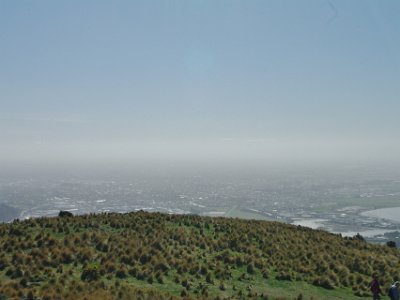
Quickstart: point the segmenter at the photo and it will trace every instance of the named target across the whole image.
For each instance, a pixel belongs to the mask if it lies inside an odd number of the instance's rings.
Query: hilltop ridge
[[[383,285],[387,286],[398,277],[400,266],[400,254],[398,249],[385,246],[366,243],[361,237],[348,238],[318,230],[276,222],[154,213],[140,211],[125,214],[109,213],[69,217],[37,218],[0,225],[0,298],[57,299],[145,299],[172,299],[176,298],[199,299],[240,299],[244,298],[261,299],[353,299],[369,295],[368,287],[372,273],[378,273]]]

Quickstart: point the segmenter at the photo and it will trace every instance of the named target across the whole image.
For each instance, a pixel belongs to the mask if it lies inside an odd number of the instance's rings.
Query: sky
[[[400,1],[378,1],[291,1],[287,0],[271,1],[172,1],[24,1],[2,0],[0,4],[0,164],[39,164],[156,161],[267,161],[349,161],[399,161],[400,94]]]

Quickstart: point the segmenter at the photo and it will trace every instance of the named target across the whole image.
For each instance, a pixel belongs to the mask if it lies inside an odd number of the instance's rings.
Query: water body
[[[382,235],[389,232],[394,232],[397,230],[381,229],[372,229],[364,228],[360,227],[357,231],[338,230],[334,230],[331,225],[326,223],[330,220],[324,219],[298,219],[291,224],[295,225],[299,225],[310,228],[315,229],[322,229],[333,233],[340,234],[344,236],[352,237],[358,234],[362,235],[364,237],[368,237],[370,238]]]
[[[300,220],[296,220],[291,224],[296,225],[298,225],[311,228],[314,229],[320,229],[324,228],[324,222],[329,221],[325,219],[298,219]]]
[[[360,214],[367,217],[371,217],[373,218],[391,220],[389,221],[400,223],[400,207],[394,207],[390,208],[385,208],[368,211],[362,213]]]
[[[8,222],[16,218],[20,215],[21,211],[21,210],[10,206],[2,203],[0,203],[0,222]]]
[[[370,238],[383,235],[386,233],[396,232],[396,230],[378,229],[366,229],[368,230],[352,231],[334,232],[332,233],[339,233],[343,235],[341,236],[345,236],[352,237],[358,234],[359,234],[364,237]]]

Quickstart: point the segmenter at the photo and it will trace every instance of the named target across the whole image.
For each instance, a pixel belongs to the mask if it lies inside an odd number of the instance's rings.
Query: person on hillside
[[[370,289],[372,293],[373,297],[373,300],[380,300],[381,298],[380,296],[382,292],[380,286],[380,284],[378,280],[378,277],[375,273],[373,276],[373,279],[370,284]]]
[[[390,287],[388,295],[391,300],[400,300],[400,295],[399,290],[400,282],[398,281],[397,281]]]

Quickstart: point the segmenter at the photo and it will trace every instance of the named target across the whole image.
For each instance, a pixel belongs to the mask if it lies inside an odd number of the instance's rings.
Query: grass
[[[220,296],[234,299],[249,296],[259,300],[261,295],[268,295],[272,299],[294,299],[301,294],[304,299],[359,299],[351,288],[355,286],[360,295],[368,295],[367,288],[371,273],[376,271],[382,274],[385,285],[398,275],[400,255],[398,250],[382,246],[368,244],[363,241],[345,238],[324,232],[281,223],[227,218],[216,218],[193,216],[178,216],[155,213],[138,212],[127,214],[110,214],[82,216],[67,219],[53,218],[26,221],[0,225],[0,293],[10,298],[33,289],[40,298],[46,293],[54,293],[59,289],[65,299],[81,299],[74,291],[94,289],[101,294],[98,299],[124,298],[139,292],[161,300],[168,295],[179,298],[184,289],[191,298],[199,298],[205,288],[210,299]],[[312,284],[315,278],[326,277],[331,276],[334,289],[326,289]],[[96,270],[98,277],[93,280],[80,279],[85,270]],[[73,254],[73,262],[65,262],[59,259],[66,250]],[[25,278],[29,282],[42,278],[35,287],[25,286],[21,281]],[[118,279],[118,270],[125,269],[126,278]],[[290,280],[277,279],[282,272],[290,275]],[[235,208],[230,213],[239,214],[249,212]],[[340,280],[344,276],[350,280],[346,286]],[[157,282],[157,273],[162,276],[164,283]],[[185,288],[185,278],[190,284],[190,289]],[[166,270],[160,269],[159,264],[167,265]],[[44,258],[34,253],[46,253]],[[97,247],[104,242],[107,248]],[[263,275],[264,271],[269,275],[266,279]],[[15,269],[23,270],[16,275]],[[201,271],[203,266],[208,274]],[[248,269],[251,264],[254,270]]]

